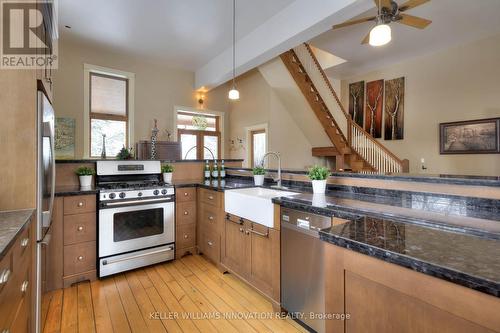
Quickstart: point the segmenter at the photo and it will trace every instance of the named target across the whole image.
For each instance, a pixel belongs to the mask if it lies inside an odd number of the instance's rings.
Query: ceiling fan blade
[[[333,29],[343,28],[344,27],[352,25],[370,21],[374,21],[376,20],[376,16],[371,16],[373,17],[366,17],[364,18],[347,21],[343,23],[339,24],[333,26]]]
[[[422,18],[406,14],[399,14],[402,18],[396,22],[403,24],[420,29],[423,29],[427,27],[433,21]]]
[[[362,44],[367,44],[369,42],[370,34],[369,32],[364,38],[361,43]]]
[[[380,0],[380,3],[381,7],[391,8],[391,0]],[[379,7],[379,0],[373,0],[376,6]]]
[[[399,10],[402,12],[416,7],[426,3],[430,1],[431,0],[410,0],[399,6]]]

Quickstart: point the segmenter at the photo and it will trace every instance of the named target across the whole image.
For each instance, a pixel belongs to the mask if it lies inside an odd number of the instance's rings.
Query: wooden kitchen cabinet
[[[31,327],[34,327],[34,310],[33,306],[35,301],[35,270],[36,224],[33,217],[26,225],[23,230],[14,241],[14,243],[0,262],[0,272],[4,279],[0,284],[0,332],[29,332]]]
[[[274,305],[278,305],[280,300],[280,235],[279,231],[238,217],[230,214],[226,214],[222,236],[221,261],[223,268],[237,275],[272,300]]]
[[[245,244],[247,238],[246,231],[250,225],[247,222],[246,226],[243,219],[227,214],[224,223],[224,228],[223,232],[224,238],[223,246],[221,250],[221,260],[222,264],[237,273],[243,275],[246,270],[248,265],[247,258],[247,248]]]
[[[471,289],[365,255],[327,243],[324,256],[325,277],[326,313],[339,314],[345,313],[350,316],[348,320],[327,320],[326,332],[335,332],[359,333],[367,332],[437,332],[471,333],[476,332],[500,332],[500,318],[497,313],[500,308],[500,299]]]
[[[97,226],[96,195],[80,195],[74,196],[56,197],[54,205],[52,227],[52,236],[47,255],[47,269],[51,273],[47,275],[46,288],[47,291],[68,287],[75,283],[83,281],[94,281],[97,277],[96,265],[97,247],[97,237],[96,232]]]
[[[194,253],[196,248],[196,221],[197,223],[196,191],[196,187],[181,187],[176,189],[176,246],[176,257],[177,259],[187,254]]]
[[[224,215],[223,200],[223,194],[217,191],[200,188],[198,190],[198,223],[197,227],[198,241],[198,252],[205,255],[206,257],[219,267],[220,263],[221,233]]]

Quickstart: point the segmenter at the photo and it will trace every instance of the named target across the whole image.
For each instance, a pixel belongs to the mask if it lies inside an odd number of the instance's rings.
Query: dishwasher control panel
[[[282,223],[288,223],[293,225],[299,228],[307,230],[319,231],[323,229],[331,227],[332,223],[332,219],[331,217],[314,214],[296,210],[287,208],[282,208],[281,213],[281,219]]]

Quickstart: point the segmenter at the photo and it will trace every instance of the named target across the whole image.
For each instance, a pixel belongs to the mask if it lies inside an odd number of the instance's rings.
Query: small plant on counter
[[[82,166],[77,169],[76,169],[75,173],[79,176],[91,176],[95,174],[95,170],[91,168]]]
[[[162,164],[161,170],[163,177],[164,182],[167,183],[172,183],[172,176],[174,169],[172,165],[170,164],[164,164],[163,166]]]
[[[328,168],[316,165],[309,169],[309,172],[308,177],[311,179],[313,188],[313,193],[316,194],[324,194],[326,190],[326,179],[330,176],[330,172]]]
[[[253,169],[253,175],[265,175],[266,171],[265,170],[262,166],[255,166]]]
[[[164,164],[166,165],[162,165],[161,170],[162,173],[172,173],[174,170],[173,166],[169,164]]]
[[[254,182],[256,186],[262,186],[264,183],[264,176],[266,172],[266,171],[263,166],[255,166],[252,171],[254,176]]]
[[[79,177],[80,185],[82,187],[90,187],[92,183],[92,177],[95,173],[95,170],[91,168],[83,166],[78,168],[75,172]]]
[[[328,168],[315,165],[311,169],[310,167],[308,177],[312,180],[326,180],[330,174],[330,172]]]
[[[116,156],[118,160],[128,160],[133,158],[132,152],[132,148],[129,148],[123,147]]]

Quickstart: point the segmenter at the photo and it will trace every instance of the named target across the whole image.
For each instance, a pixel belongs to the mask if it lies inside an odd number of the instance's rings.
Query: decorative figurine
[[[156,144],[157,140],[157,136],[159,131],[157,127],[157,119],[154,119],[154,128],[152,129],[151,142],[151,159],[153,160],[157,159]]]
[[[106,139],[106,134],[102,134],[102,148],[101,157],[102,159],[106,159],[106,142],[105,137]]]

